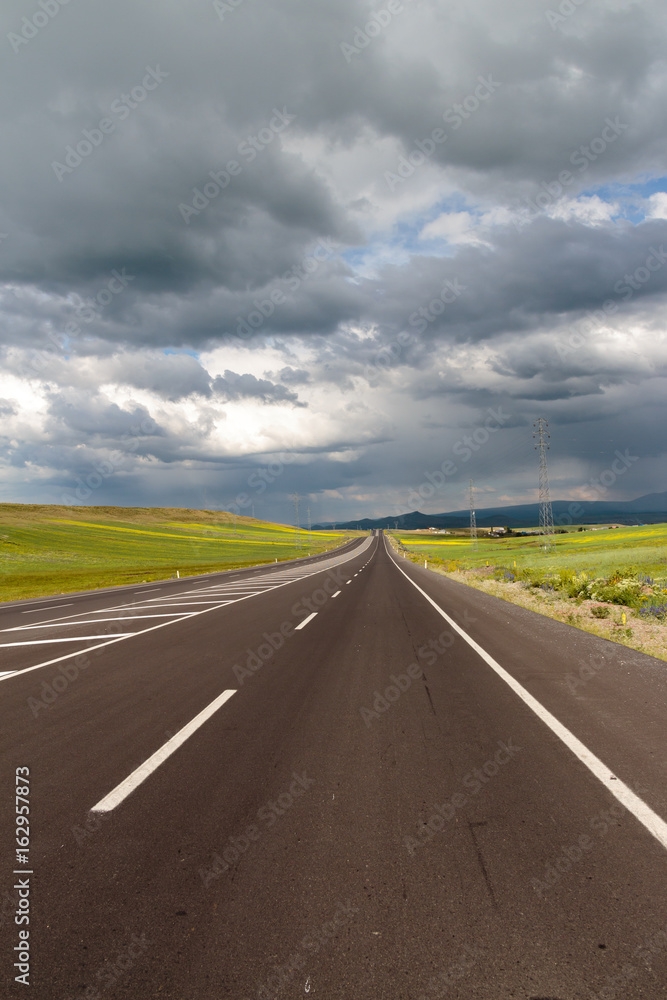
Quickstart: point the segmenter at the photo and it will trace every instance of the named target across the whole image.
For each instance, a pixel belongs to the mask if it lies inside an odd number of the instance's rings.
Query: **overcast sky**
[[[667,7],[657,0],[378,0],[113,0],[4,0],[0,11],[2,150],[0,221],[1,429],[2,501],[230,508],[285,522],[291,517],[290,493],[299,492],[314,521],[463,508],[470,477],[476,484],[479,507],[534,500],[538,492],[532,421],[544,415],[550,428],[552,498],[626,499],[666,489],[667,261]]]

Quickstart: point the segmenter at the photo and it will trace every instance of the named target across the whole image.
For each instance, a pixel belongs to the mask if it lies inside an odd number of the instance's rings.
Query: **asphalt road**
[[[667,899],[666,664],[444,579],[397,557],[378,536],[317,561],[5,606],[0,613],[2,725],[2,845],[0,996],[27,995],[13,963],[29,952],[29,995],[42,1000],[137,998],[149,1000],[266,1000],[270,998],[526,1000],[667,998]],[[30,854],[17,861],[14,819],[16,768],[28,768]]]

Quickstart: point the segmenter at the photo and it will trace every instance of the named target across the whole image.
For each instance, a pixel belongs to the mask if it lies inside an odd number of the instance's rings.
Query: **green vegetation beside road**
[[[171,508],[73,507],[13,504],[0,504],[0,599],[7,601],[167,578],[192,575],[302,557],[339,546],[357,532],[298,532],[292,527],[214,511]]]
[[[588,528],[582,532],[571,530],[564,534],[555,535],[553,552],[544,553],[541,536],[523,536],[512,534],[499,538],[480,536],[476,548],[464,534],[440,536],[424,532],[390,532],[417,561],[424,558],[455,569],[486,571],[488,566],[503,574],[507,572],[536,586],[549,583],[556,584],[558,576],[563,582],[570,576],[583,574],[592,579],[600,578],[607,580],[620,573],[622,577],[643,575],[652,579],[658,586],[667,587],[667,524],[612,528]]]
[[[572,530],[555,536],[553,551],[544,552],[541,537],[510,534],[499,538],[480,536],[475,547],[464,533],[437,535],[426,532],[389,532],[411,561],[428,565],[457,579],[519,603],[522,592],[533,595],[541,604],[539,608],[534,603],[527,605],[548,614],[549,604],[560,613],[552,615],[586,628],[586,619],[599,622],[614,615],[612,623],[624,629],[619,634],[630,640],[641,623],[658,626],[667,624],[667,523],[632,527],[600,527]],[[564,602],[571,604],[563,615]]]

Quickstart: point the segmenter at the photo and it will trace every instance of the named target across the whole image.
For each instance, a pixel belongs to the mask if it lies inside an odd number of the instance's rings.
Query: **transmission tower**
[[[299,521],[299,497],[298,493],[292,494],[292,498],[294,505],[294,515],[296,535],[295,542],[296,548],[300,548]]]
[[[470,539],[472,547],[476,549],[477,547],[477,531],[475,505],[474,484],[474,480],[470,478],[469,487],[470,524]]]
[[[308,526],[309,536],[310,536],[312,532],[311,515],[311,510],[309,506],[308,505],[307,512],[307,516]]]
[[[548,441],[550,437],[548,430],[548,421],[541,416],[533,423],[536,430],[533,436],[537,441],[535,447],[539,452],[540,458],[539,481],[539,517],[540,531],[543,537],[543,548],[546,553],[554,549],[554,534],[553,515],[550,494],[550,488],[546,453],[549,448]]]

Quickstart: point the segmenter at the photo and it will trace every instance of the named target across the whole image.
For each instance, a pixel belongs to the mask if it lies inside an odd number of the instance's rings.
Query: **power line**
[[[554,550],[554,530],[552,506],[550,496],[550,488],[546,453],[550,446],[547,442],[550,438],[547,419],[540,417],[534,423],[537,432],[532,435],[538,440],[535,447],[539,452],[540,457],[539,478],[539,519],[540,531],[543,537],[542,547],[545,553]]]

